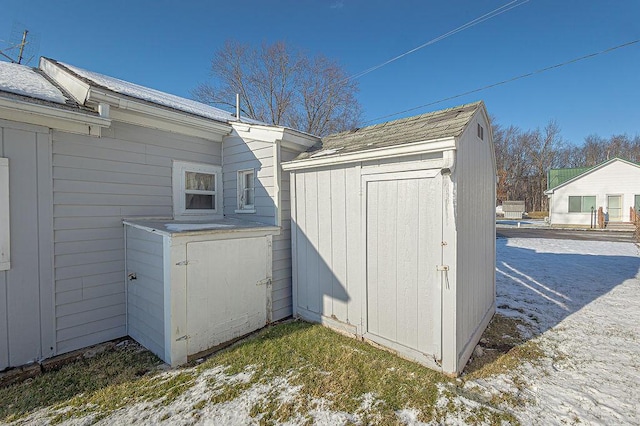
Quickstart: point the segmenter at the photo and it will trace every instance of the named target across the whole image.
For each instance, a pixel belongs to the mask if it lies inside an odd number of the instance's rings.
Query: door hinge
[[[271,285],[271,278],[267,278],[262,280],[261,280],[256,283],[257,286],[263,285],[267,285],[267,286]]]
[[[437,271],[449,271],[449,266],[447,265],[439,265],[436,267]]]
[[[187,340],[191,337],[189,335],[185,335],[176,339],[176,342],[181,341]]]

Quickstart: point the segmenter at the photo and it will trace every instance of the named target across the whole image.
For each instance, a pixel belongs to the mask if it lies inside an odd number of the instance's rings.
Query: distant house
[[[633,163],[619,158],[615,158],[590,168],[558,169],[551,169],[548,174],[548,190],[544,192],[549,198],[549,217],[551,225],[571,225],[590,226],[594,220],[593,211],[596,216],[598,211],[601,207],[606,223],[624,223],[631,222],[635,213],[640,209],[640,164]]]

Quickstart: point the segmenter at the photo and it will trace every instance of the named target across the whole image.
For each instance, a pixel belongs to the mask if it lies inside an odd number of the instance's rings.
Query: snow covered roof
[[[149,88],[95,72],[86,70],[75,66],[49,59],[48,60],[65,68],[78,77],[91,85],[101,87],[117,93],[148,102],[213,120],[227,122],[235,120],[235,116],[229,112],[199,102]]]
[[[23,65],[6,62],[0,62],[0,91],[11,93],[64,105],[67,104],[68,99],[62,92],[62,91],[37,71],[27,66]]]

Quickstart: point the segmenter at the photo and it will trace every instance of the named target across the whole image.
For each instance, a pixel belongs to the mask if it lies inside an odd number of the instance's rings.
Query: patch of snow
[[[61,104],[65,104],[67,99],[60,90],[41,75],[28,66],[0,61],[0,91],[4,91],[29,97]]]
[[[198,230],[217,229],[228,228],[233,227],[233,225],[223,224],[206,223],[190,224],[177,224],[169,223],[164,226],[170,231],[178,232]]]
[[[577,422],[592,424],[640,424],[640,325],[640,258],[638,246],[630,243],[541,239],[524,239],[497,240],[497,304],[499,313],[523,319],[528,323],[548,357],[543,359],[541,364],[534,366],[527,364],[522,367],[521,375],[529,384],[521,397],[528,402],[514,410],[514,414],[525,424],[557,424]],[[514,393],[514,387],[507,375],[482,381],[482,385],[497,391]]]
[[[235,119],[234,115],[226,111],[199,102],[149,88],[122,80],[60,62],[64,66],[80,76],[120,94],[124,94],[134,98],[143,100],[199,116],[219,121],[227,122]]]
[[[325,156],[337,153],[340,150],[338,149],[328,149],[326,150],[322,150],[310,156],[311,158],[322,157],[320,156]]]

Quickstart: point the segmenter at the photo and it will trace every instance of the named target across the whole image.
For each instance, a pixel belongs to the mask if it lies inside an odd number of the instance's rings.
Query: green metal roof
[[[548,173],[547,180],[547,189],[551,189],[556,187],[580,175],[593,168],[594,167],[584,167],[580,168],[574,168],[554,169],[550,169]]]

